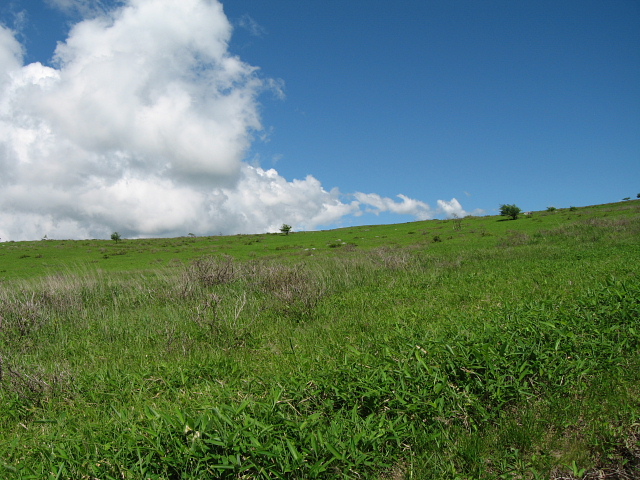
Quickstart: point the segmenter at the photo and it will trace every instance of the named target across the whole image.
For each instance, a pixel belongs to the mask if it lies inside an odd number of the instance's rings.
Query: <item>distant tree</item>
[[[546,208],[547,212],[552,212],[556,211],[556,207],[554,206],[550,206]]]
[[[500,213],[502,216],[506,216],[510,217],[514,220],[518,218],[518,216],[521,212],[521,209],[514,204],[504,204],[500,206]]]
[[[121,237],[119,233],[117,232],[115,232],[111,234],[111,239],[117,243],[121,240]]]
[[[621,200],[626,201],[627,201],[631,199],[631,197],[626,197]]]
[[[640,193],[638,193],[636,198],[640,199]]]
[[[281,233],[283,233],[287,236],[290,232],[292,227],[291,226],[287,224],[283,224],[280,228]]]

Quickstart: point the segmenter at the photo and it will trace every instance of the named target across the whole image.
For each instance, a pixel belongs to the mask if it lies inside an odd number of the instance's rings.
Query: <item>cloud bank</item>
[[[106,238],[115,230],[128,237],[247,233],[276,231],[284,221],[297,229],[311,229],[338,224],[345,216],[387,212],[412,215],[417,219],[433,218],[436,214],[465,215],[458,201],[438,201],[438,208],[432,209],[425,203],[399,194],[400,202],[374,194],[343,195],[336,189],[327,191],[315,177],[289,181],[272,169],[266,170],[243,161],[255,135],[262,130],[258,98],[265,90],[281,90],[280,82],[262,78],[257,69],[228,52],[232,28],[219,2],[212,0],[129,0],[111,11],[100,2],[81,0],[48,0],[51,4],[86,16],[69,31],[68,38],[57,46],[51,67],[40,63],[24,64],[24,50],[12,30],[0,24],[0,238],[17,240],[42,238]]]

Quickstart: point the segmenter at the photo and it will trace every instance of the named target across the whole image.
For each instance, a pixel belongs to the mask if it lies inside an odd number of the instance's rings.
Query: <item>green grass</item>
[[[544,212],[514,220],[492,217],[349,228],[319,232],[166,239],[9,242],[0,247],[0,479],[376,478],[380,479],[595,478],[599,474],[633,479],[639,475],[640,439],[640,322],[640,201]]]

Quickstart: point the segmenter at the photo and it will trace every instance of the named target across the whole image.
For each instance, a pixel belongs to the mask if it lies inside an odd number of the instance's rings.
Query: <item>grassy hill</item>
[[[377,478],[381,479],[566,478],[636,478],[640,473],[640,322],[640,200],[614,204],[539,212],[512,221],[501,217],[473,217],[300,233],[102,241],[48,240],[0,244],[0,479]]]

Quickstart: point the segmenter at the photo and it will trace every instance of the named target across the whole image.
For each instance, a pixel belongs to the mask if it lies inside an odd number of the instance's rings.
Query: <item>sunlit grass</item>
[[[175,239],[73,242],[52,240],[1,244],[0,339],[0,478],[137,478],[570,478],[598,471],[637,474],[640,409],[638,355],[640,304],[640,218],[636,201],[623,204],[546,212],[512,221],[488,217],[289,234]]]

